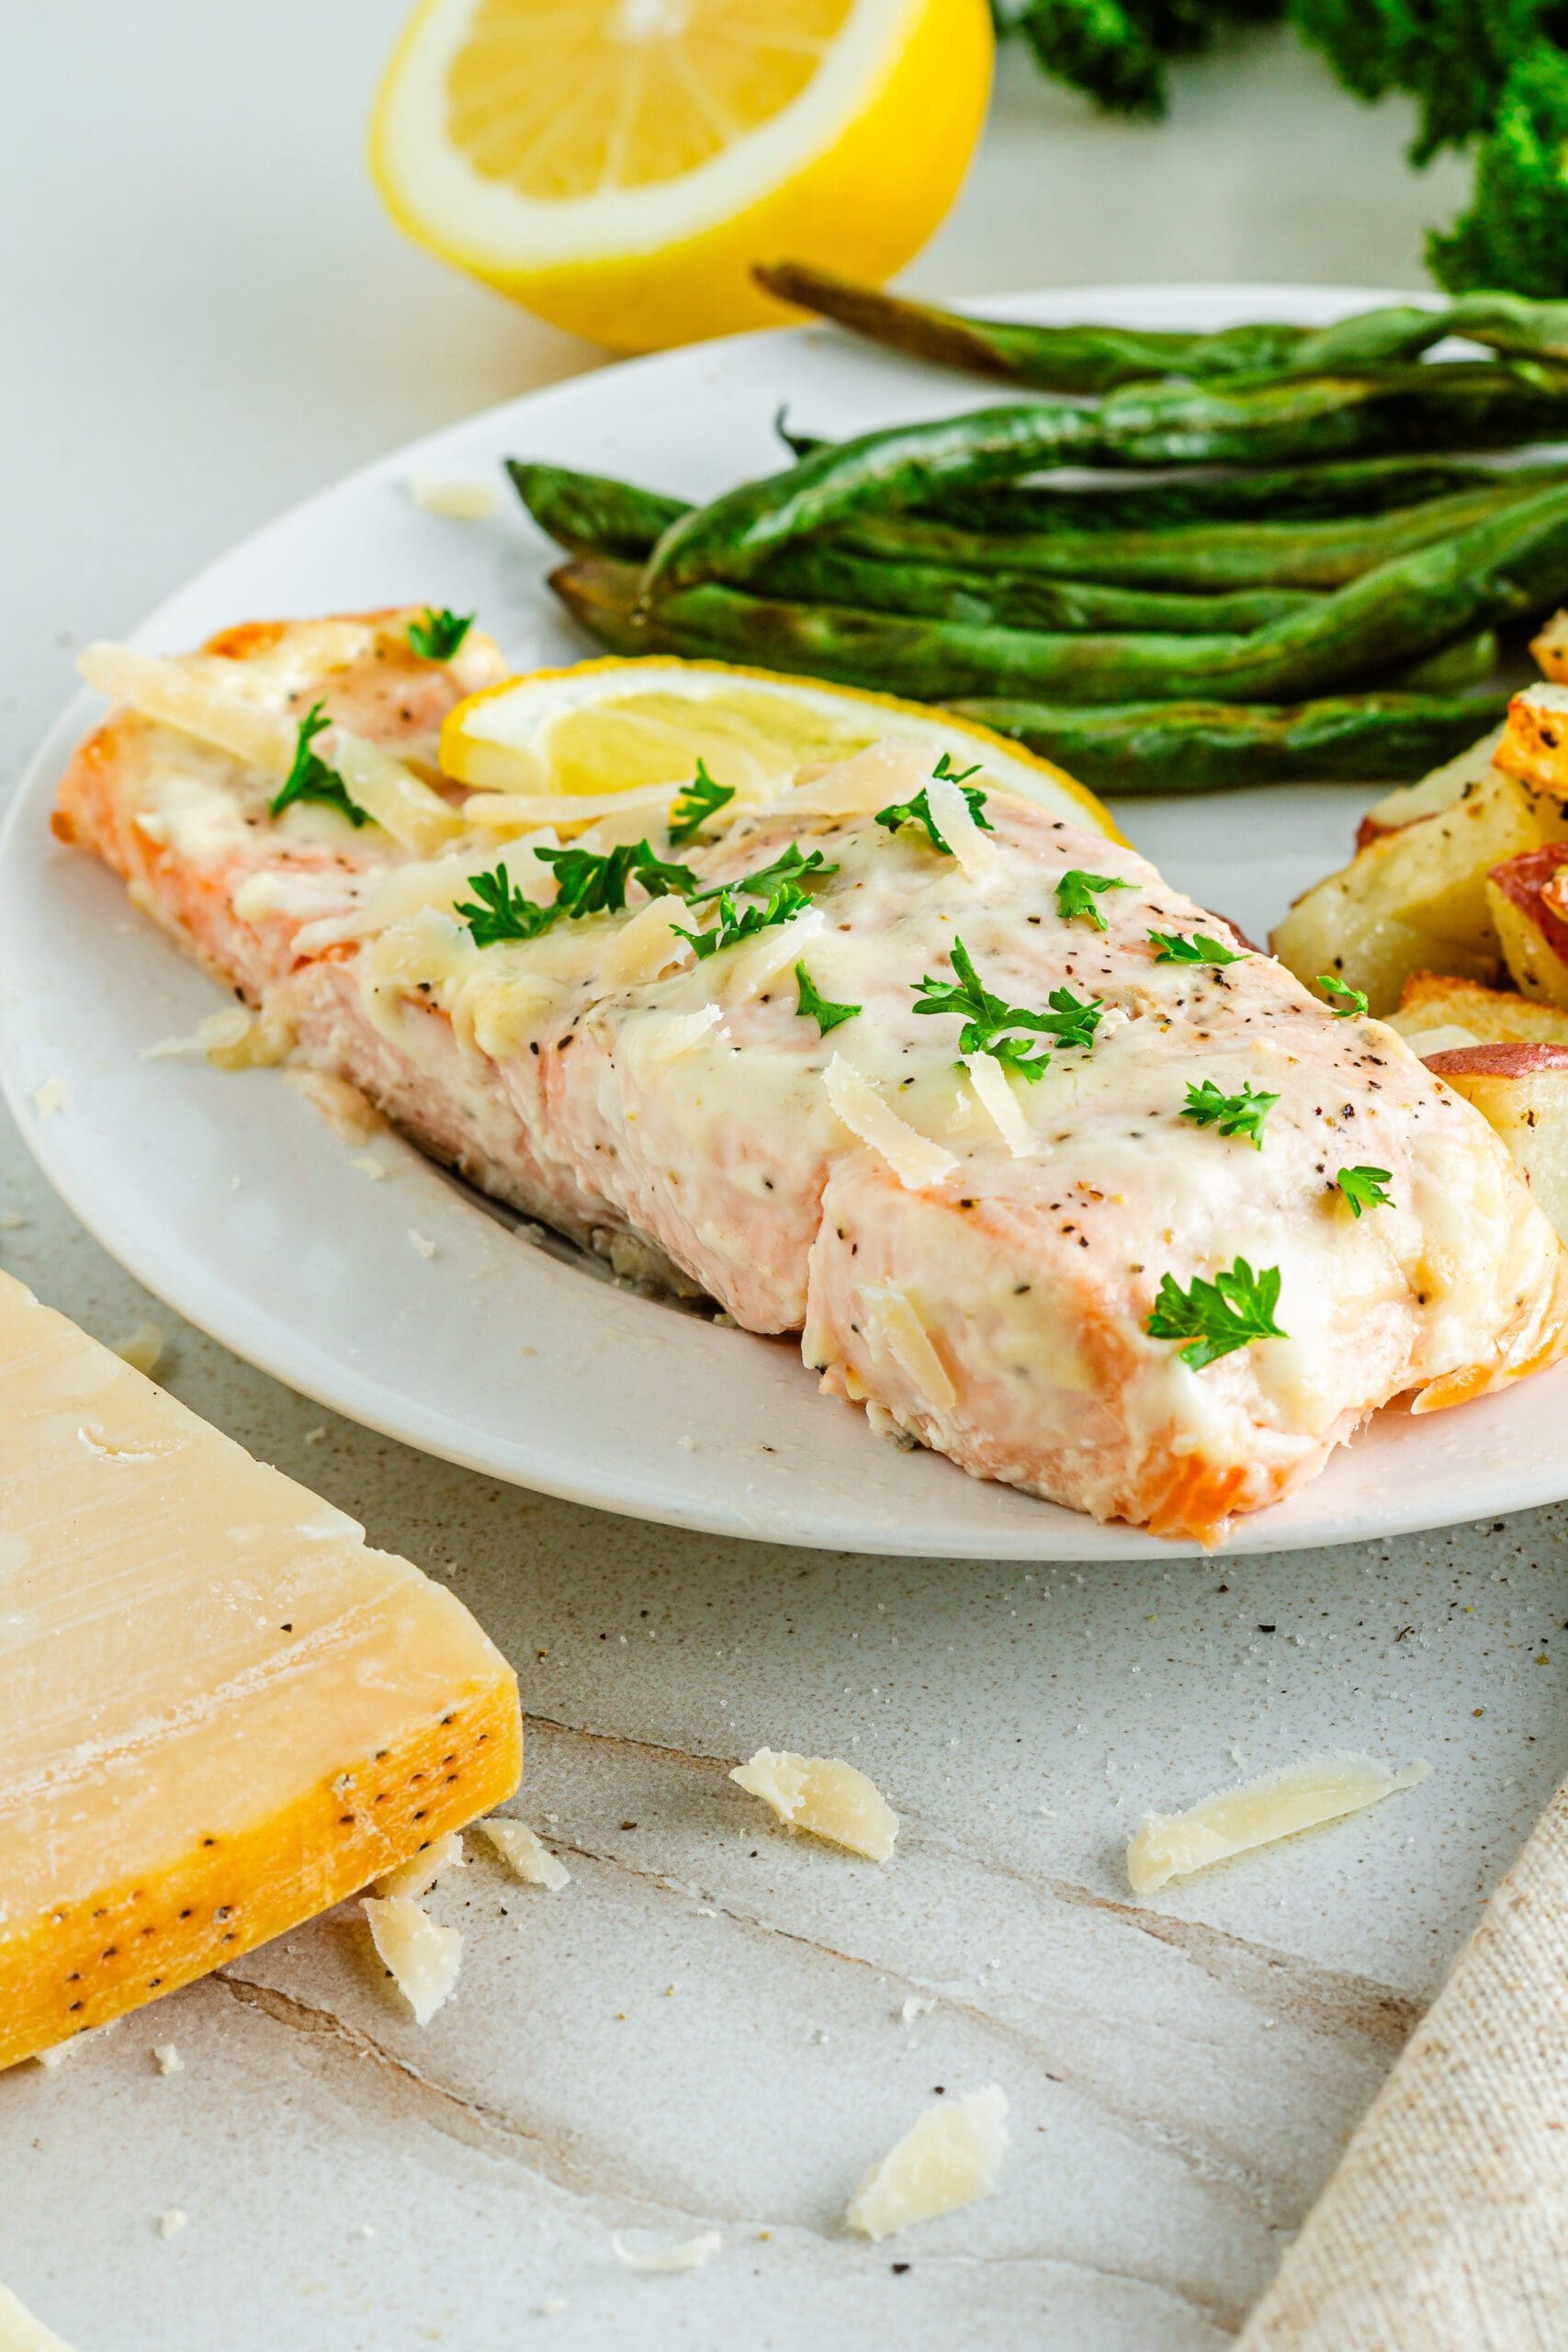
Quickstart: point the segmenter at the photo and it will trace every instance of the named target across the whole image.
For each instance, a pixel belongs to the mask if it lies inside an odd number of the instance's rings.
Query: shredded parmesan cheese
[[[169,2208],[160,2216],[157,2223],[158,2234],[166,2241],[175,2235],[186,2226],[188,2219],[186,2212],[180,2208]]]
[[[617,2233],[611,2241],[617,2259],[629,2270],[646,2274],[665,2274],[685,2272],[701,2268],[713,2260],[722,2249],[722,2234],[712,2229],[694,2238],[664,2249],[644,2251],[629,2247]]]
[[[984,885],[994,866],[994,856],[958,784],[947,776],[933,775],[926,786],[927,803],[935,826],[968,879],[977,885]]]
[[[60,1076],[51,1076],[33,1091],[32,1100],[40,1119],[47,1119],[71,1109],[73,1102],[72,1091],[66,1080]]]
[[[1242,1852],[1361,1809],[1394,1792],[1416,1786],[1426,1778],[1430,1767],[1419,1761],[1400,1773],[1370,1757],[1345,1755],[1318,1758],[1213,1795],[1176,1816],[1148,1815],[1128,1845],[1126,1865],[1132,1891],[1141,1894]]]
[[[768,1804],[783,1823],[882,1863],[892,1853],[899,1825],[897,1816],[865,1774],[840,1759],[815,1758],[762,1749],[728,1774],[733,1782]]]
[[[185,2072],[185,2067],[176,2047],[172,2042],[154,2046],[152,2054],[161,2076],[167,2076]]]
[[[873,1331],[886,1340],[891,1354],[922,1397],[942,1412],[951,1410],[958,1394],[925,1325],[906,1289],[895,1283],[863,1285],[863,1295],[874,1312]]]
[[[461,1930],[436,1926],[412,1898],[390,1896],[383,1899],[366,1897],[362,1904],[377,1951],[423,2028],[447,1999],[458,1974],[463,1940]]]
[[[467,824],[518,833],[548,825],[562,832],[578,831],[602,819],[665,808],[683,787],[678,782],[595,795],[557,794],[516,795],[486,788],[476,792],[462,804],[462,814]]]
[[[230,1006],[205,1016],[192,1034],[164,1038],[142,1051],[141,1059],[152,1060],[202,1055],[215,1067],[231,1071],[255,1067],[271,1067],[285,1059],[296,1042],[289,1025],[272,1017],[254,1014],[241,1006]]]
[[[935,2216],[964,2206],[994,2191],[1008,2143],[1005,2095],[994,2084],[965,2098],[926,2109],[902,2140],[865,2176],[845,2215],[849,2227],[878,2241]]]
[[[410,500],[423,510],[450,519],[473,522],[486,519],[495,512],[499,502],[497,491],[490,483],[476,480],[447,479],[421,471],[407,476],[405,486]]]
[[[1030,1126],[1021,1104],[999,1061],[991,1054],[976,1053],[963,1057],[976,1095],[988,1114],[1014,1159],[1032,1157],[1040,1148],[1040,1140]]]
[[[954,1156],[918,1132],[898,1117],[869,1081],[840,1054],[835,1054],[823,1077],[831,1108],[842,1125],[860,1140],[879,1153],[890,1165],[905,1189],[920,1190],[942,1182],[957,1164]]]
[[[651,984],[674,964],[691,954],[688,944],[674,935],[674,924],[680,920],[693,921],[683,902],[672,897],[651,899],[621,926],[604,946],[603,965],[604,977],[611,988],[631,988]]]
[[[570,1872],[555,1855],[545,1847],[532,1829],[519,1821],[499,1817],[472,1824],[473,1833],[484,1838],[519,1880],[557,1892],[570,1883]]]
[[[412,1226],[408,1230],[407,1237],[411,1246],[421,1258],[428,1261],[434,1259],[437,1254],[437,1245]]]
[[[403,1897],[414,1902],[428,1893],[441,1876],[451,1869],[466,1866],[461,1834],[453,1830],[432,1841],[402,1865],[375,1881],[375,1894],[380,1897]]]

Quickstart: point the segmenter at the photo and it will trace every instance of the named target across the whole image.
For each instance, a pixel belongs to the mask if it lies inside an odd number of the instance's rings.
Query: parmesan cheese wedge
[[[8,2290],[0,2284],[0,2345],[6,2352],[71,2352],[64,2341],[34,2317]]]
[[[530,1827],[521,1822],[498,1817],[473,1824],[474,1833],[484,1838],[518,1879],[557,1892],[569,1883],[570,1874],[558,1859],[547,1849]]]
[[[369,1549],[354,1521],[203,1423],[176,1400],[0,1274],[0,2067],[17,2062],[202,1974],[333,1905],[512,1792],[520,1775],[521,1733],[514,1676],[459,1602],[406,1562]]]
[[[840,1759],[813,1758],[763,1748],[728,1775],[737,1785],[768,1804],[782,1822],[881,1863],[892,1853],[899,1825],[898,1818],[868,1777]]]
[[[849,2227],[878,2241],[935,2216],[964,2206],[994,2191],[1008,2144],[1006,2097],[994,2084],[965,2098],[927,2108],[901,2141],[868,2172],[846,2211]]]
[[[461,1930],[439,1926],[410,1897],[394,1895],[382,1898],[366,1897],[362,1905],[377,1952],[391,1974],[398,1990],[412,2007],[416,2023],[423,2028],[446,2001],[457,1979],[463,1942]]]
[[[957,1164],[954,1156],[910,1126],[895,1113],[868,1080],[840,1055],[835,1054],[824,1074],[824,1083],[833,1113],[850,1132],[886,1159],[905,1189],[920,1190],[941,1182]]]
[[[1371,1804],[1392,1793],[1416,1786],[1427,1778],[1430,1766],[1420,1761],[1399,1772],[1370,1756],[1338,1755],[1311,1760],[1213,1795],[1173,1817],[1148,1814],[1129,1844],[1125,1864],[1133,1892],[1145,1894],[1250,1849],[1276,1841]]]

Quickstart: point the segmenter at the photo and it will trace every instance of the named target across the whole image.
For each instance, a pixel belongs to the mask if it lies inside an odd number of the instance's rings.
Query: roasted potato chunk
[[[1568,1012],[1512,990],[1489,988],[1476,982],[1422,970],[1411,974],[1405,981],[1397,1010],[1387,1016],[1388,1023],[1412,1043],[1444,1033],[1452,1033],[1452,1043],[1546,1043],[1568,1045]]]
[[[1372,804],[1360,820],[1355,844],[1359,851],[1382,835],[1443,811],[1461,798],[1469,786],[1481,784],[1490,770],[1502,730],[1495,728],[1470,747],[1416,783],[1394,788]]]
[[[1568,682],[1568,611],[1560,610],[1555,613],[1530,644],[1530,650],[1546,678],[1556,682]]]
[[[1501,948],[1487,892],[1487,874],[1495,865],[1568,834],[1562,806],[1497,766],[1491,766],[1446,809],[1376,837],[1348,865],[1299,898],[1273,935],[1273,952],[1308,985],[1321,973],[1332,973],[1366,992],[1374,1014],[1393,1010],[1407,976],[1416,968],[1438,969],[1472,979],[1489,979],[1500,967]]]
[[[1558,1007],[1568,1008],[1568,844],[1551,844],[1516,856],[1493,868],[1488,877],[1488,900],[1509,973],[1522,994]]]
[[[1502,1138],[1559,1236],[1568,1239],[1568,1046],[1540,1043],[1483,1045],[1430,1055],[1426,1066],[1474,1104]]]

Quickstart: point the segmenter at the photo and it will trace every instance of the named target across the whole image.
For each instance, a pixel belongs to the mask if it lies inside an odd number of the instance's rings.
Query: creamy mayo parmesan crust
[[[1157,963],[1150,930],[1247,944],[1129,850],[998,789],[965,857],[939,855],[920,827],[879,828],[874,812],[927,781],[926,754],[909,743],[879,745],[739,820],[720,842],[673,853],[715,883],[754,871],[796,842],[836,865],[798,918],[699,962],[673,928],[696,918],[633,888],[625,913],[560,923],[539,939],[479,948],[453,907],[499,861],[533,899],[552,895],[535,842],[475,831],[426,859],[320,805],[266,814],[276,780],[170,729],[120,709],[79,751],[62,786],[58,828],[125,874],[137,903],[247,1002],[296,1036],[304,1060],[351,1082],[408,1133],[498,1196],[586,1242],[623,1234],[650,1244],[752,1331],[799,1332],[824,1387],[983,1475],[1094,1514],[1205,1539],[1301,1484],[1381,1404],[1414,1391],[1418,1410],[1484,1392],[1556,1357],[1568,1342],[1568,1259],[1485,1123],[1378,1022],[1337,1018],[1262,953],[1224,966]],[[387,749],[461,808],[434,769],[434,735],[446,707],[502,667],[476,632],[457,672],[409,654],[404,613],[231,630],[197,659],[295,720],[317,699],[361,741]],[[1104,1006],[1089,1048],[1055,1046],[1037,1083],[960,1049],[958,1016],[917,1012],[921,977],[952,979],[954,939],[1007,1005],[1040,1008],[1061,988]],[[1196,1370],[1145,1329],[1162,1277],[1209,1277],[1238,1257],[1281,1272],[1277,1337]],[[1182,1116],[1190,1083],[1276,1092],[1260,1150]],[[1107,929],[1060,916],[1055,885],[1075,868],[1126,884],[1098,899]],[[1334,1179],[1343,1165],[1387,1169],[1391,1204],[1355,1217]],[[823,998],[861,1008],[827,1038],[798,1011],[797,960]]]

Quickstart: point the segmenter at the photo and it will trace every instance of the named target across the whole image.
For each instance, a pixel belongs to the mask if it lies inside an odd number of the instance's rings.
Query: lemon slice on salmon
[[[470,696],[448,713],[441,736],[441,763],[450,777],[478,788],[468,816],[485,822],[483,793],[497,795],[496,820],[504,822],[502,801],[518,811],[554,800],[569,822],[574,810],[624,793],[649,806],[694,778],[699,759],[713,782],[734,791],[730,815],[788,786],[804,767],[844,760],[878,740],[911,737],[930,749],[933,765],[945,750],[956,767],[978,766],[981,782],[1021,794],[1081,826],[1115,840],[1123,838],[1101,801],[1063,770],[968,719],[893,697],[720,663],[653,657],[602,660],[519,676]]]
[[[416,240],[556,324],[621,349],[646,349],[781,322],[792,315],[753,285],[752,265],[786,254],[879,281],[917,252],[952,205],[984,121],[994,46],[987,0],[423,0],[407,27],[376,100],[370,168],[394,219]]]

